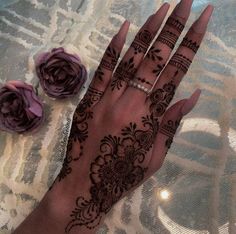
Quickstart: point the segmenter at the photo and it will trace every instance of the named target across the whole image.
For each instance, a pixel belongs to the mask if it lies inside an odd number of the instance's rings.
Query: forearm
[[[43,199],[38,206],[26,219],[15,231],[14,234],[30,234],[34,233],[35,234],[66,234],[64,233],[76,234],[81,233],[86,234],[90,234],[95,233],[98,227],[93,229],[89,229],[84,226],[77,226],[71,229],[70,232],[66,232],[66,227],[71,220],[70,214],[73,209],[74,205],[74,195],[71,195],[71,199],[67,198],[64,198],[58,190],[53,188],[52,191],[47,192]]]

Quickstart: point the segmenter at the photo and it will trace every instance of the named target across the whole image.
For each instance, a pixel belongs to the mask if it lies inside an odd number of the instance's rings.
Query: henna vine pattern
[[[184,28],[184,24],[183,24],[178,20],[172,17],[169,17],[166,23],[166,25],[167,25],[173,28],[180,33],[182,32]]]
[[[188,48],[194,52],[194,53],[198,53],[197,52],[200,46],[196,43],[198,42],[193,42],[192,40],[187,38],[188,37],[185,37],[182,42],[180,46],[183,46]]]
[[[169,63],[169,64],[174,66],[181,70],[183,73],[187,73],[188,70],[192,62],[192,61],[185,56],[181,54],[176,53],[171,59]]]
[[[119,89],[122,88],[123,84],[123,81],[128,82],[132,76],[136,73],[136,70],[134,62],[134,57],[132,57],[126,61],[121,61],[116,70],[114,74],[113,79],[111,83],[112,92],[115,89],[121,90]]]
[[[121,136],[114,136],[108,135],[101,140],[100,149],[100,154],[93,162],[90,167],[90,178],[92,185],[90,192],[91,198],[87,200],[83,197],[78,197],[76,201],[76,207],[72,212],[70,216],[72,219],[65,228],[65,232],[69,233],[72,228],[76,226],[85,226],[90,229],[96,227],[99,223],[103,215],[109,212],[112,207],[117,201],[121,199],[125,192],[139,184],[144,178],[147,168],[142,166],[146,154],[152,146],[159,127],[158,121],[151,115],[142,118],[142,123],[145,130],[137,129],[137,123],[131,123],[121,131]]]
[[[153,39],[153,34],[147,30],[142,30],[144,31],[139,32],[132,43],[131,46],[134,50],[135,55],[136,54],[140,53],[144,53],[145,54],[149,46]]]
[[[102,98],[103,92],[99,91],[98,90],[91,87],[90,86],[87,92],[75,111],[72,124],[71,131],[68,142],[67,149],[66,157],[65,157],[62,168],[58,176],[59,181],[60,181],[66,177],[66,176],[72,172],[72,168],[70,167],[70,163],[73,161],[77,161],[83,154],[83,142],[87,139],[88,135],[88,125],[87,121],[93,118],[93,113],[90,108]],[[78,156],[72,157],[71,153],[72,149],[72,146],[73,142],[77,142],[78,140],[80,144],[80,152]]]
[[[170,31],[166,30],[167,31],[162,31],[158,38],[157,37],[157,41],[161,42],[166,45],[171,49],[173,50],[178,39],[178,36],[174,33]]]

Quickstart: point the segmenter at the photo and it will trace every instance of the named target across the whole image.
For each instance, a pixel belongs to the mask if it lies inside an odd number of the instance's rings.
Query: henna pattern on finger
[[[103,68],[108,70],[113,71],[115,68],[117,63],[120,56],[120,55],[115,49],[110,46],[106,50],[104,58],[101,61],[95,73],[95,79],[100,79],[98,80],[103,81],[104,73]],[[109,61],[105,60],[109,58],[110,59]]]
[[[148,85],[152,87],[154,85],[148,81],[144,78],[139,77],[135,77],[134,80],[136,80],[144,84]]]
[[[165,66],[165,64],[157,64],[156,68],[151,72],[157,76],[155,77],[159,76],[159,75],[164,68]]]
[[[98,79],[101,81],[103,81],[103,79],[104,73],[101,66],[99,65],[95,73],[95,77],[93,78]]]
[[[169,63],[169,64],[174,66],[181,70],[183,73],[187,73],[188,70],[192,62],[192,61],[185,56],[181,54],[175,53],[177,54],[174,54]]]
[[[156,117],[161,117],[165,112],[168,106],[172,100],[174,96],[176,87],[172,79],[172,81],[171,81],[163,86],[163,88],[158,89],[152,92],[149,98],[151,103],[150,104],[149,109],[152,114]]]
[[[163,59],[163,57],[159,55],[161,51],[160,49],[156,48],[154,47],[156,46],[152,46],[147,54],[147,58],[151,59],[153,61],[162,61]]]
[[[180,35],[183,30],[185,25],[183,24],[178,20],[172,17],[169,17],[166,23],[166,25],[167,25],[173,28],[177,31],[178,31],[178,32]]]
[[[76,206],[70,216],[71,220],[65,228],[65,232],[70,233],[71,229],[77,226],[84,226],[90,229],[94,228],[99,225],[103,215],[107,214],[115,203],[123,197],[128,190],[137,186],[144,178],[148,168],[144,165],[145,156],[152,146],[158,130],[159,124],[157,120],[151,115],[142,118],[142,124],[145,129],[138,129],[137,124],[133,123],[121,130],[121,136],[114,136],[110,135],[106,136],[101,140],[100,147],[100,153],[90,165],[90,179],[92,185],[90,189],[90,198],[86,198],[81,196],[77,197],[76,202]]]
[[[67,151],[63,164],[62,168],[58,176],[59,181],[60,181],[66,177],[66,176],[72,172],[72,169],[70,165],[73,161],[77,161],[83,154],[83,144],[87,138],[88,136],[88,120],[93,118],[93,113],[91,109],[91,107],[95,105],[101,98],[103,96],[103,92],[100,91],[91,87],[89,87],[87,92],[75,111],[72,124],[70,135],[68,141],[67,147]],[[72,144],[75,142],[79,142],[80,146],[80,152],[78,156],[72,157],[71,152],[72,154]]]
[[[174,33],[170,31],[166,30],[167,31],[162,31],[158,38],[157,37],[157,41],[158,41],[166,45],[172,50],[173,50],[178,39],[178,35],[177,35]]]
[[[180,45],[181,46],[187,47],[188,48],[194,52],[194,53],[198,53],[197,52],[200,46],[196,43],[198,42],[193,42],[192,40],[187,38],[188,37],[185,37]]]
[[[119,90],[123,87],[123,83],[124,81],[127,82],[133,77],[136,72],[137,68],[136,70],[134,62],[134,57],[131,57],[129,60],[125,61],[121,61],[117,68],[115,72],[111,83],[111,88],[113,92],[115,88]]]
[[[144,31],[139,32],[136,36],[134,40],[131,45],[131,46],[134,50],[135,55],[136,54],[140,53],[144,53],[145,54],[153,39],[153,34],[147,30],[142,30]]]
[[[165,143],[165,145],[167,148],[169,150],[173,141],[173,139],[179,126],[181,119],[180,120],[174,121],[170,120],[165,124],[161,127],[160,132],[161,133],[166,136],[168,137]]]

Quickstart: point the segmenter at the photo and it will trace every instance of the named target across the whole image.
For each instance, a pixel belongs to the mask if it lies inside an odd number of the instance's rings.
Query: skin
[[[160,168],[169,149],[178,126],[182,118],[191,111],[197,102],[200,95],[200,90],[196,90],[190,98],[181,100],[169,107],[175,91],[186,73],[198,49],[206,31],[208,22],[213,10],[212,6],[207,7],[196,22],[192,25],[179,47],[170,59],[170,55],[176,42],[180,35],[189,16],[192,2],[191,0],[183,0],[175,8],[166,24],[155,41],[153,40],[167,14],[169,6],[166,2],[156,13],[150,16],[138,33],[130,47],[115,70],[119,56],[124,45],[130,22],[125,21],[120,30],[112,39],[104,55],[87,92],[75,112],[65,160],[61,171],[50,190],[46,194],[40,204],[16,230],[14,234],[43,233],[53,234],[68,233],[95,233],[107,214],[116,202],[128,194],[141,184]],[[134,87],[130,80],[134,81],[150,91],[147,95],[141,88]],[[152,47],[148,50],[152,42]]]

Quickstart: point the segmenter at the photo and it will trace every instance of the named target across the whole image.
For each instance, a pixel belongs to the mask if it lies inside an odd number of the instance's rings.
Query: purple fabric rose
[[[29,131],[34,130],[39,126],[43,119],[43,113],[42,104],[36,95],[34,91],[32,86],[21,81],[10,81],[4,85],[0,90],[0,129],[5,131],[16,132],[21,133]]]
[[[80,90],[82,86],[86,79],[87,73],[85,67],[81,62],[80,58],[78,56],[70,54],[65,52],[63,48],[55,48],[50,52],[40,54],[36,62],[36,69],[37,75],[40,81],[41,86],[48,96],[56,98],[64,98],[73,96],[77,94]]]

